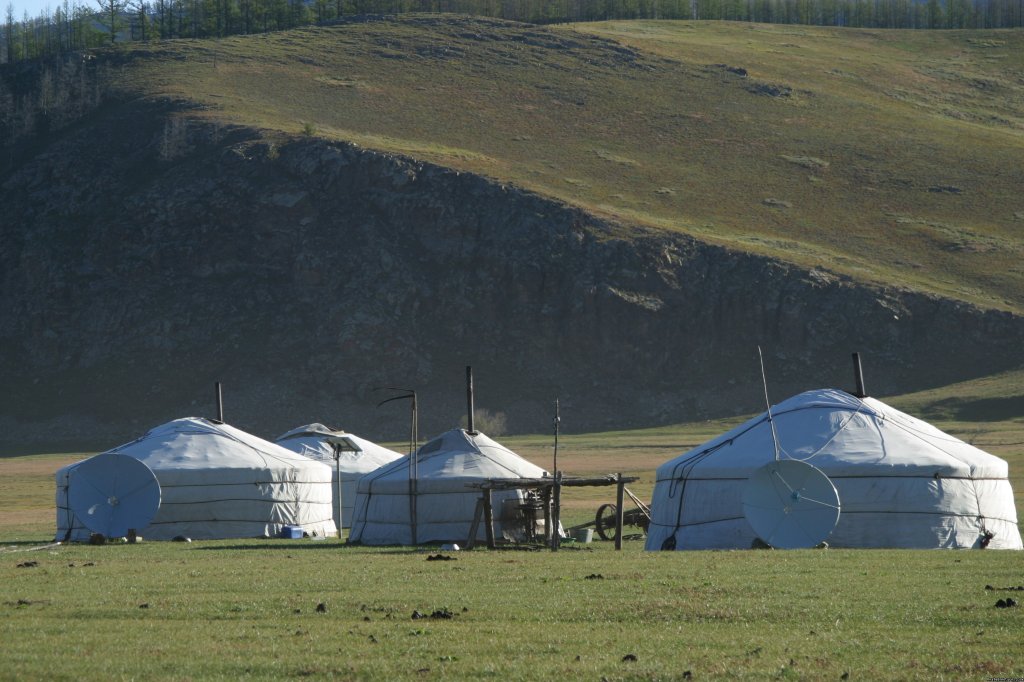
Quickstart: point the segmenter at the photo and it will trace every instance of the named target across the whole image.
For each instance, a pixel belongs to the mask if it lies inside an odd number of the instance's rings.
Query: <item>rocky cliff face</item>
[[[474,365],[480,406],[505,412],[515,431],[547,431],[553,399],[561,398],[564,425],[573,431],[650,425],[755,410],[762,405],[756,345],[764,347],[773,400],[798,390],[829,385],[852,388],[851,350],[864,353],[869,391],[877,395],[935,385],[1012,367],[1024,332],[1024,319],[899,289],[873,288],[839,277],[701,243],[685,236],[639,231],[483,178],[317,139],[269,139],[254,131],[172,122],[167,104],[136,103],[107,106],[87,122],[54,138],[41,152],[0,167],[4,211],[0,239],[0,346],[5,388],[0,404],[0,440],[7,451],[62,446],[109,448],[163,421],[186,415],[214,416],[213,381],[225,382],[226,421],[269,438],[303,422],[320,421],[367,435],[402,440],[408,416],[399,405],[374,406],[390,394],[376,387],[410,387],[420,391],[424,435],[455,425],[464,409],[463,366]]]

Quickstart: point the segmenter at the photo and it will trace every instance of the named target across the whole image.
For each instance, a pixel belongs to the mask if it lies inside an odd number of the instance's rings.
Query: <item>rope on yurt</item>
[[[980,496],[977,490],[977,480],[971,472],[966,479],[970,484],[975,497],[978,514],[976,519],[981,528],[980,548],[985,549],[996,535],[987,529],[984,516],[981,511]],[[933,447],[952,459],[966,465],[964,461],[954,454],[949,452],[933,442],[925,438],[923,434],[907,425],[896,420],[886,420],[884,415],[878,415],[880,419],[889,423],[916,438],[929,444]],[[952,436],[950,442],[959,442]],[[935,478],[942,478],[936,471]]]
[[[729,439],[713,447],[695,454],[673,467],[671,482],[669,488],[669,499],[674,499],[677,488],[679,492],[679,503],[677,507],[676,522],[671,536],[672,538],[682,525],[681,520],[683,509],[683,501],[690,472],[700,463],[723,447],[733,444],[733,439]]]
[[[806,462],[815,457],[831,444],[840,433],[845,430],[854,418],[861,413],[865,405],[863,400],[861,400],[857,410],[853,411],[849,416],[824,444],[811,454],[804,458],[794,458],[786,452],[791,458]],[[878,418],[884,418],[880,414]]]
[[[977,490],[977,482],[973,477],[970,479],[972,492],[974,493],[978,513],[977,520],[980,526],[981,531],[979,545],[981,549],[987,548],[992,539],[995,537],[995,534],[987,529],[984,516],[981,509],[980,496]]]

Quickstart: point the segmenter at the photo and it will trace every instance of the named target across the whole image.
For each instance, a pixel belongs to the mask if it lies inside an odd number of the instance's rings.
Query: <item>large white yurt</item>
[[[276,439],[277,444],[304,456],[320,461],[332,467],[332,490],[335,497],[333,504],[333,518],[336,526],[348,528],[351,524],[357,482],[359,478],[395,460],[402,458],[402,454],[341,430],[335,430],[318,423],[312,423],[289,431]],[[335,446],[331,444],[342,438],[359,449],[354,451],[342,449],[336,455]],[[338,474],[341,478],[341,497],[343,517],[338,518]]]
[[[276,537],[285,525],[297,526],[310,536],[331,536],[337,533],[332,517],[331,469],[327,466],[228,425],[199,418],[185,418],[172,421],[151,430],[139,439],[108,451],[133,457],[145,463],[154,473],[161,487],[162,502],[150,525],[137,531],[144,539],[165,540],[183,536],[193,539]],[[75,483],[74,472],[81,461],[57,471],[57,540],[85,541],[91,534],[68,506],[68,491]]]
[[[486,480],[532,478],[537,479],[548,476],[547,472],[481,433],[454,429],[424,444],[416,452],[415,468],[408,455],[359,479],[349,542],[371,545],[405,545],[440,542],[464,543],[468,540],[481,491],[468,485]],[[517,539],[521,533],[517,507],[524,499],[524,492],[517,490],[492,492],[495,538]],[[480,522],[475,539],[481,541],[486,538],[485,524]]]
[[[770,408],[779,444],[779,457],[805,461],[828,475],[838,492],[841,510],[838,522],[826,541],[834,548],[1023,548],[1006,462],[870,397],[858,398],[840,390],[826,389],[802,393]],[[775,459],[775,443],[767,412],[661,465],[657,470],[646,550],[750,548],[756,537],[744,516],[742,494],[752,472]]]

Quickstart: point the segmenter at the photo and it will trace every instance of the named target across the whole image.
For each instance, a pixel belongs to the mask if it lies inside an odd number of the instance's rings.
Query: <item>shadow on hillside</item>
[[[927,406],[924,410],[924,417],[931,420],[948,419],[946,420],[976,422],[1001,421],[1024,417],[1024,395],[1001,398],[970,399],[950,398],[938,401]]]

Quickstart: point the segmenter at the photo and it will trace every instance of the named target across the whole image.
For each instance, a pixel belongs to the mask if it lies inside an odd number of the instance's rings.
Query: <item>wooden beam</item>
[[[616,527],[615,550],[622,550],[623,518],[624,514],[623,505],[625,481],[621,473],[616,474],[617,485],[616,496]]]

